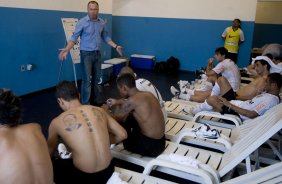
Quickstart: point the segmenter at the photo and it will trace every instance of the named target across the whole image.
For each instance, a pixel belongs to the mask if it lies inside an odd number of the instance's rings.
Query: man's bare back
[[[105,113],[102,109],[94,106],[85,105],[67,111],[61,114],[60,116],[53,120],[50,126],[50,130],[55,129],[69,147],[73,157],[73,162],[76,167],[81,170],[88,173],[92,173],[100,171],[106,168],[110,164],[112,157],[109,149],[110,145],[110,142],[108,130],[108,121],[112,121],[111,117]]]
[[[44,137],[41,132],[40,125],[31,123],[30,124],[20,125],[13,127],[9,127],[1,126],[0,131],[0,183],[5,183],[30,184],[34,183],[49,184],[53,184],[53,172],[52,163],[50,158],[46,141]]]
[[[108,107],[115,106],[113,113],[113,117],[118,117],[118,119],[123,120],[123,127],[127,130],[128,138],[123,141],[124,148],[128,150],[145,156],[149,156],[156,157],[164,151],[165,147],[165,138],[164,134],[165,130],[165,123],[160,104],[157,99],[152,93],[148,92],[143,92],[139,91],[136,87],[135,78],[130,74],[123,74],[117,78],[117,85],[120,95],[123,99],[107,99]]]
[[[110,144],[118,143],[127,137],[126,131],[110,116],[101,108],[88,105],[82,105],[79,99],[79,93],[74,83],[67,81],[61,81],[56,87],[56,93],[55,93],[59,106],[65,111],[52,121],[49,127],[48,143],[50,155],[53,156],[58,145],[60,136],[72,154],[72,159],[65,160],[57,159],[54,160],[54,167],[55,183],[92,183],[93,181],[97,183],[106,183],[114,171],[114,164],[111,162],[112,158],[110,151]]]
[[[253,98],[264,91],[265,89],[267,76],[263,76],[261,77],[255,78],[252,82],[247,85],[244,86],[239,89],[236,93],[236,99],[246,101],[244,100],[249,100]]]
[[[137,121],[142,133],[146,136],[151,138],[158,139],[162,138],[164,135],[165,128],[165,124],[161,109],[159,104],[155,97],[150,93],[148,92],[143,92],[139,91],[139,92],[129,98],[129,99],[134,107],[134,109],[132,112],[133,115]]]

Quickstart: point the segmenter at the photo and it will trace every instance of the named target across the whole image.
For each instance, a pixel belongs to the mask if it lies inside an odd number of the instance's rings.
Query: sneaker
[[[205,138],[210,139],[217,139],[220,135],[221,134],[217,131],[219,130],[213,129],[205,132],[195,132],[196,136]]]
[[[195,128],[196,129],[191,130],[194,132],[205,132],[210,130],[210,126],[208,124],[204,124],[200,126]]]
[[[170,89],[171,93],[175,96],[179,96],[180,93],[179,90],[178,90],[173,86],[171,86]]]
[[[188,81],[180,80],[179,83],[179,87],[181,92],[184,92],[187,87],[188,87],[189,83]]]
[[[58,146],[58,150],[59,156],[63,159],[67,159],[71,158],[72,153],[68,152],[68,151],[64,144],[62,143],[61,142]]]
[[[206,125],[203,125],[199,127],[198,127],[191,131],[195,132],[196,136],[199,137],[211,139],[216,139],[221,136],[220,135],[220,134],[218,130],[216,129],[210,129],[210,127],[209,126],[205,124]]]

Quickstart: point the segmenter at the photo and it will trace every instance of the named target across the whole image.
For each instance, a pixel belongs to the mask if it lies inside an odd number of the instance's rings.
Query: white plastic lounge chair
[[[166,148],[163,154],[156,158],[143,157],[137,154],[133,154],[123,149],[122,143],[112,148],[112,153],[114,157],[124,160],[146,167],[143,173],[148,173],[157,166],[161,166],[155,169],[165,172],[189,179],[195,181],[199,181],[207,183],[210,182],[218,183],[220,179],[238,165],[242,161],[246,158],[271,137],[282,128],[282,104],[279,104],[261,116],[252,120],[250,120],[257,124],[252,130],[247,132],[243,137],[236,142],[223,154],[189,146],[181,145],[170,142],[166,142]],[[187,166],[180,165],[170,161],[167,156],[172,153],[184,156],[190,157],[201,162],[198,169]],[[247,170],[251,171],[251,165],[248,158],[247,166]],[[167,171],[166,167],[174,169]],[[186,174],[190,172],[189,178]],[[181,171],[185,171],[185,173],[181,174]]]
[[[239,126],[232,128],[226,128],[219,126],[213,126],[209,125],[211,129],[216,129],[219,133],[218,138],[209,139],[207,135],[204,139],[203,136],[197,136],[193,130],[198,127],[203,126],[203,123],[197,123],[193,121],[182,120],[173,118],[168,118],[166,122],[165,133],[167,139],[173,142],[179,143],[182,142],[193,144],[197,145],[211,148],[219,150],[223,152],[227,151],[231,146],[233,144],[244,136],[258,124],[254,121],[250,121],[243,124]],[[282,156],[279,150],[279,146],[275,147],[272,141],[268,140],[267,143],[270,146],[272,154],[278,157],[279,160],[282,161]],[[260,157],[260,159],[263,163],[272,164],[277,162],[277,159],[268,159],[264,157]],[[272,137],[278,140],[279,145],[281,141],[281,137],[276,136]]]
[[[275,164],[269,166],[250,173],[235,178],[227,181],[222,184],[248,184],[255,183],[268,184],[281,183],[282,181],[282,162]]]
[[[193,115],[189,113],[190,109],[195,106],[194,104],[190,104],[178,103],[170,101],[166,101],[168,102],[165,102],[165,107],[167,112],[167,116],[170,117],[182,119],[188,120],[192,120],[193,119]]]
[[[223,115],[219,113],[215,112],[210,112],[204,111],[197,113],[194,117],[193,115],[189,113],[190,109],[195,106],[195,103],[181,103],[177,102],[167,101],[165,104],[165,109],[166,107],[168,117],[170,117],[185,120],[189,120],[191,121],[205,123],[217,126],[228,127],[226,128],[231,128],[235,126],[239,126],[242,122],[241,122],[240,118],[234,115],[225,114]],[[231,124],[221,123],[225,120],[229,120],[228,121],[233,123]]]
[[[162,161],[157,163],[153,162],[154,158],[150,157],[144,157],[140,155],[129,152],[124,149],[122,143],[112,148],[112,153],[113,157],[130,162],[145,168],[144,171],[146,170],[146,174],[150,173],[152,169],[156,166],[162,166],[156,169],[166,173],[172,174],[179,177],[185,178],[192,173],[196,175],[200,175],[202,177],[191,178],[195,181],[200,181],[206,183],[219,183],[217,176],[211,176],[215,173],[210,174],[210,173],[204,170],[200,171],[197,169],[191,168],[186,166],[182,166],[176,163],[173,163],[169,161]],[[218,167],[217,166],[221,160],[222,154],[217,153],[210,151],[204,150],[201,154],[201,149],[196,148],[178,144],[167,141],[165,150],[163,154],[178,153],[176,154],[182,153],[184,154],[190,152],[186,155],[196,159],[200,155],[199,159],[204,163],[210,164],[214,167]],[[183,174],[182,172],[178,173],[176,170],[176,174],[174,173],[174,169],[188,172]],[[203,164],[203,166],[213,170],[209,165]],[[154,164],[148,164],[152,162]]]
[[[125,169],[117,167],[115,167],[115,172],[119,173],[119,177],[124,181],[130,184],[176,184],[176,183],[165,180],[151,176],[150,176],[146,174],[139,173]]]
[[[214,139],[204,138],[199,138],[193,130],[198,127],[203,126],[203,125],[204,124],[191,121],[182,120],[173,118],[167,118],[165,130],[165,134],[167,139],[173,142],[179,143],[182,142],[193,144],[205,147],[208,147],[219,150],[223,152],[230,148],[234,141],[238,137],[237,135],[239,131],[235,131],[235,129],[232,129],[215,126],[210,126],[211,129],[217,129],[220,134],[219,138]]]

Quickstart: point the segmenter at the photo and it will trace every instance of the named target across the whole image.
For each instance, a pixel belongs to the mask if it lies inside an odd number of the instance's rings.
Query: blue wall
[[[221,39],[221,35],[225,28],[231,25],[231,21],[209,20],[178,19],[172,18],[161,18],[139,17],[117,16],[113,16],[113,39],[118,43],[124,47],[124,55],[129,56],[132,54],[144,54],[156,56],[157,61],[164,61],[171,56],[177,57],[181,63],[181,70],[193,71],[200,68],[202,66],[206,66],[207,59],[214,56],[214,50],[218,47],[223,46],[223,40]],[[238,64],[240,67],[245,66],[249,63],[252,41],[253,36],[254,22],[242,22],[242,28],[245,34],[246,40],[241,46],[239,56]]]
[[[276,24],[255,24],[254,35],[253,43],[253,47],[258,47],[258,48],[270,43],[277,43],[282,44],[282,25]]]
[[[51,87],[56,86],[59,71],[60,63],[58,59],[58,49],[63,48],[66,42],[65,36],[61,21],[61,18],[80,18],[86,15],[86,13],[82,13],[58,11],[36,10],[30,9],[8,8],[0,8],[0,36],[1,40],[0,51],[1,55],[0,70],[0,87],[10,88],[18,95],[26,94]],[[64,62],[61,79],[74,80],[72,64],[70,57]],[[112,15],[106,14],[101,14],[100,16],[107,19],[107,28],[111,36],[112,24]],[[103,59],[109,59],[111,56],[111,48],[104,44],[102,48],[103,52]],[[20,72],[20,68],[21,64],[27,65],[26,64],[31,63],[35,65],[35,69],[31,71]],[[79,64],[76,66],[78,78],[80,78],[80,69]]]

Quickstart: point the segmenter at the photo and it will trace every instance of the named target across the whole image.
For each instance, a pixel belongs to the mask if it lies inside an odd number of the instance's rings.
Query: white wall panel
[[[87,12],[87,4],[90,0],[0,0],[0,7],[24,8],[31,9],[55,10],[64,11]],[[112,0],[97,0],[100,6],[100,13],[112,14]]]
[[[113,15],[122,16],[130,16],[153,17],[176,18],[203,19],[222,20],[232,20],[237,17],[245,21],[255,21],[255,16],[257,0],[113,0]]]

